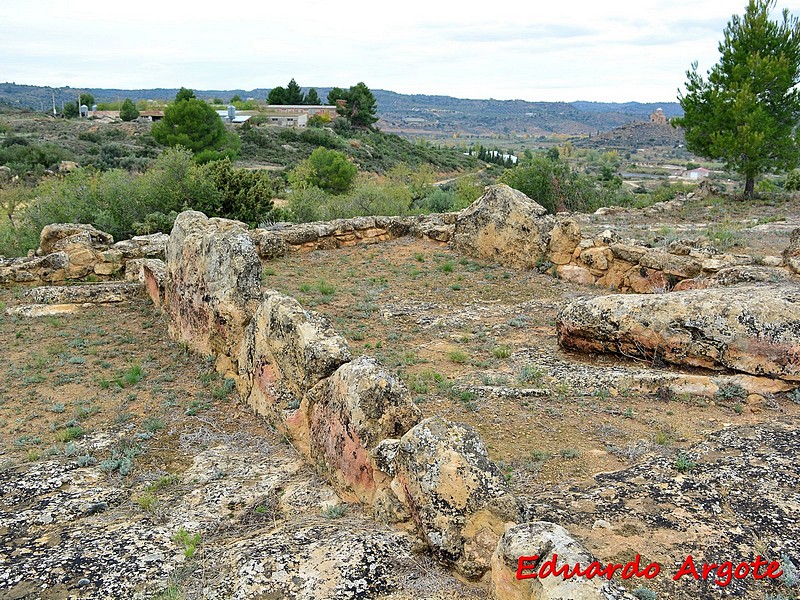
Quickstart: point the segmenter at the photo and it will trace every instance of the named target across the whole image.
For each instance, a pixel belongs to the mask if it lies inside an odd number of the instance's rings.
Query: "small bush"
[[[466,362],[468,358],[466,353],[460,350],[455,350],[448,352],[447,357],[452,362],[461,364]]]
[[[492,353],[494,357],[500,359],[504,359],[510,357],[512,353],[512,348],[507,345],[500,345],[493,348]]]
[[[687,473],[693,470],[696,466],[696,462],[688,455],[682,452],[680,452],[676,458],[675,463],[675,469],[679,472],[683,473]]]
[[[323,510],[322,514],[325,518],[332,519],[337,519],[342,517],[346,515],[348,511],[348,505],[344,504],[339,504],[335,505],[329,506]]]

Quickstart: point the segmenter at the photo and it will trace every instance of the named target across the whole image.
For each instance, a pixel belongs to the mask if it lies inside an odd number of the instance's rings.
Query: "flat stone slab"
[[[44,286],[32,288],[24,293],[24,297],[37,304],[75,304],[92,303],[90,304],[121,302],[140,296],[143,288],[140,283],[99,283],[70,286]]]
[[[559,343],[563,348],[587,352],[608,352],[672,364],[721,370],[728,369],[753,375],[773,377],[791,381],[800,381],[800,286],[789,284],[775,285],[753,285],[719,289],[705,289],[659,294],[614,295],[576,300],[564,307],[556,318]]]
[[[51,316],[57,316],[75,313],[85,306],[81,304],[56,304],[52,305],[42,304],[29,304],[5,308],[5,315],[10,316],[33,318]]]

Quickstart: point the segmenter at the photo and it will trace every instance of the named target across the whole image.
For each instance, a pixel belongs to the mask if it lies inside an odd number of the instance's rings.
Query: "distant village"
[[[337,117],[337,107],[333,105],[267,105],[261,110],[255,111],[251,110],[239,111],[231,103],[226,110],[216,110],[224,122],[232,124],[243,124],[257,114],[261,116],[263,123],[281,127],[296,127],[303,128],[307,127],[309,119],[314,116],[324,116],[331,121]],[[96,105],[88,107],[84,104],[81,108],[81,115],[88,118],[115,120],[120,117],[120,110],[98,110]],[[164,110],[141,110],[138,119],[146,121],[160,121],[164,116]]]

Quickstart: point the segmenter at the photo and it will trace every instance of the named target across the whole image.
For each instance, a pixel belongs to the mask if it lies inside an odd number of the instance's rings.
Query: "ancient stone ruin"
[[[372,217],[250,230],[244,224],[188,211],[179,215],[170,235],[143,236],[114,244],[110,236],[88,226],[53,225],[42,232],[40,247],[34,256],[0,263],[0,282],[51,282],[126,274],[136,288],[143,283],[152,300],[168,314],[170,334],[197,352],[214,357],[218,371],[234,381],[240,397],[287,438],[301,456],[332,484],[342,499],[362,504],[376,519],[416,533],[434,556],[467,580],[488,579],[496,600],[539,598],[633,598],[606,579],[517,579],[518,560],[523,554],[558,554],[571,562],[591,563],[591,552],[558,525],[527,517],[474,429],[436,416],[423,420],[404,384],[372,357],[352,358],[346,341],[325,318],[305,309],[297,300],[261,286],[262,262],[290,253],[374,243],[409,235],[452,246],[463,254],[522,269],[546,270],[565,280],[632,293],[577,300],[561,309],[556,327],[563,348],[594,352],[612,352],[693,367],[740,372],[744,377],[775,379],[784,391],[800,382],[800,294],[797,282],[800,235],[796,230],[783,257],[758,264],[749,256],[718,253],[714,248],[675,243],[667,249],[653,249],[623,240],[611,231],[586,239],[570,215],[553,216],[521,193],[501,185],[488,187],[484,196],[460,213],[414,217]],[[30,294],[34,304],[109,301],[103,294],[124,293],[120,287],[81,286],[85,290],[63,302],[44,287]],[[766,289],[757,282],[781,282]]]

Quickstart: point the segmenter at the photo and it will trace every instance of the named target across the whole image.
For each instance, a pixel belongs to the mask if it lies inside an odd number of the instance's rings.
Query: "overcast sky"
[[[301,86],[346,87],[363,80],[370,88],[407,93],[437,94],[468,98],[521,99],[533,101],[674,101],[692,61],[697,60],[703,73],[719,59],[717,47],[730,16],[743,13],[747,0],[617,0],[613,2],[565,0],[435,1],[366,2],[362,0],[289,2],[283,1],[183,2],[142,0],[105,2],[86,0],[2,0],[0,7],[0,80],[33,85],[123,89],[185,86],[196,89],[272,88],[294,77]],[[779,7],[800,15],[800,0],[779,3]]]

